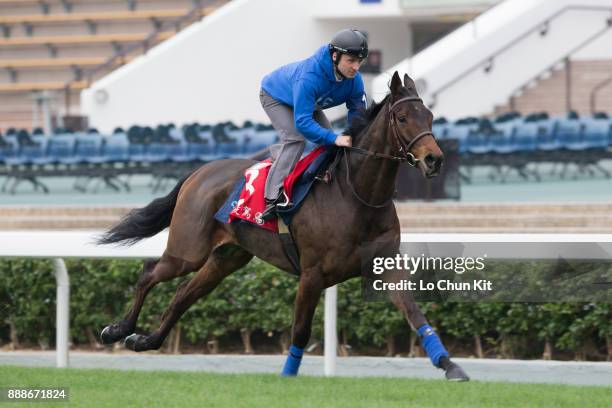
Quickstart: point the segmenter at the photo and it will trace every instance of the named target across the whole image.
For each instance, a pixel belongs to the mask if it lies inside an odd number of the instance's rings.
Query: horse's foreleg
[[[292,343],[289,349],[289,353],[282,371],[280,375],[287,376],[297,376],[304,351],[311,334],[311,330],[312,320],[324,286],[319,276],[302,271],[299,288],[296,297],[294,311],[294,319],[292,331]]]
[[[193,278],[179,286],[171,303],[163,315],[161,324],[157,330],[147,336],[143,335],[133,334],[126,338],[124,346],[135,351],[141,351],[159,349],[172,328],[187,309],[200,298],[209,293],[227,276],[250,261],[253,255],[236,246],[224,246],[214,251],[203,266]]]
[[[101,339],[104,344],[111,344],[124,338],[134,332],[137,320],[145,299],[150,290],[159,283],[167,281],[183,275],[197,268],[197,267],[177,258],[164,254],[161,259],[154,261],[145,261],[143,268],[137,283],[134,298],[134,302],[122,320],[117,323],[108,326],[104,328],[100,335]]]
[[[410,293],[394,291],[390,295],[391,299],[394,304],[402,313],[413,329],[419,336],[422,345],[430,359],[433,365],[444,370],[447,379],[455,381],[467,381],[470,379],[460,366],[450,360],[449,354],[443,345],[440,339],[428,322]]]

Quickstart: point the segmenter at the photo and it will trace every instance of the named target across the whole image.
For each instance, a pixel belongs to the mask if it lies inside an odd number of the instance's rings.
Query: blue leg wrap
[[[418,333],[421,338],[422,345],[434,366],[438,367],[441,357],[449,357],[449,354],[443,345],[440,339],[431,326],[426,324],[418,328]]]
[[[289,349],[289,353],[286,360],[285,364],[281,373],[281,376],[296,376],[298,373],[304,351],[304,348],[299,348],[293,345],[291,345]]]

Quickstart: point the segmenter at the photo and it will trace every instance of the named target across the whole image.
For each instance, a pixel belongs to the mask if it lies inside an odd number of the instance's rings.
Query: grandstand
[[[0,0],[0,125],[0,132],[12,128],[22,128],[30,130],[37,126],[49,128],[63,125],[62,117],[80,115],[80,91],[94,81],[119,66],[128,62],[194,21],[211,12],[223,2],[203,0],[47,0],[43,1],[27,0]]]
[[[517,111],[526,114],[533,112],[545,111],[552,115],[562,115],[572,110],[582,115],[590,115],[602,111],[610,112],[612,105],[612,73],[612,60],[608,59],[600,60],[569,60],[536,80],[519,88],[516,95],[512,97],[508,103],[495,108],[495,113],[500,114],[504,112]]]
[[[609,178],[611,173],[612,122],[606,112],[612,112],[611,55],[605,46],[610,37],[612,3],[606,0],[570,1],[445,1],[438,4],[414,0],[380,2],[272,0],[264,3],[248,0],[230,2],[143,0],[118,1],[80,0],[0,0],[0,73],[0,175],[4,175],[3,190],[16,193],[24,182],[46,192],[45,177],[76,177],[75,189],[93,192],[102,186],[118,191],[130,191],[130,175],[153,175],[153,191],[160,191],[187,169],[218,158],[248,156],[276,141],[277,135],[266,124],[253,124],[249,121],[268,121],[255,98],[261,76],[282,63],[307,56],[339,28],[354,24],[368,32],[371,48],[379,63],[364,68],[364,81],[374,99],[380,99],[391,71],[409,71],[435,114],[434,132],[439,140],[458,140],[462,183],[473,183],[484,168],[487,180],[504,183],[516,179],[537,183],[544,179]],[[189,28],[174,36],[176,29],[195,21]],[[341,120],[341,112],[331,110],[330,117]],[[278,36],[290,28],[296,36]],[[229,63],[236,59],[236,49],[240,49],[240,63]],[[243,47],[245,39],[258,47]],[[173,40],[154,45],[172,36]]]
[[[341,26],[357,25],[368,33],[376,61],[363,72],[369,94],[377,101],[384,93],[389,74],[395,69],[412,74],[435,114],[455,120],[470,116],[489,116],[518,110],[522,115],[543,111],[555,117],[574,110],[581,115],[612,111],[611,56],[606,48],[611,36],[610,4],[607,0],[569,1],[494,0],[426,2],[421,0],[305,2],[298,0],[258,2],[242,0],[220,7],[225,1],[201,0],[44,0],[0,0],[0,129],[44,127],[47,132],[54,127],[85,128],[85,122],[70,117],[84,114],[91,125],[109,134],[117,126],[126,128],[135,124],[153,125],[174,122],[180,125],[193,122],[216,123],[226,121],[267,120],[257,105],[256,91],[262,76],[280,64],[307,56]],[[162,47],[154,47],[183,27],[218,9],[214,18],[205,18]],[[240,78],[241,86],[230,94],[223,89],[229,78]],[[236,48],[251,65],[232,64]],[[166,85],[162,87],[147,86],[163,75]],[[184,101],[181,111],[175,111],[172,105],[175,100]],[[478,98],[464,98],[468,91],[477,89]],[[156,51],[134,62],[137,56],[152,48]],[[246,39],[258,47],[242,47]],[[290,29],[293,36],[278,36]],[[243,27],[244,31],[236,32],[233,27]],[[225,41],[209,41],[221,37]]]
[[[217,159],[254,156],[278,140],[278,135],[271,126],[246,122],[240,127],[228,121],[212,126],[193,123],[178,128],[173,124],[150,127],[132,126],[128,129],[116,128],[112,134],[100,134],[95,128],[80,133],[57,127],[54,134],[47,135],[39,128],[31,134],[26,130],[9,129],[4,136],[0,136],[0,176],[6,176],[1,190],[15,194],[21,182],[29,182],[37,189],[48,192],[48,187],[39,179],[47,177],[76,177],[75,189],[83,192],[100,185],[92,182],[97,179],[116,191],[130,191],[130,185],[120,177],[142,174],[154,176],[153,192],[163,190],[166,182],[175,180],[196,166]],[[550,117],[545,113],[535,113],[525,116],[513,112],[503,114],[492,120],[469,117],[452,122],[442,118],[435,119],[433,129],[441,145],[447,140],[457,141],[459,155],[462,163],[460,175],[464,182],[470,183],[475,168],[487,168],[489,180],[505,183],[510,176],[537,182],[552,175],[558,178],[597,177],[611,178],[612,170],[609,164],[612,157],[612,119],[602,112],[594,117],[580,117],[573,111],[565,117]]]
[[[77,178],[75,188],[85,193],[93,180],[100,179],[106,186],[118,191],[130,191],[130,185],[119,177],[140,174],[153,175],[154,181],[153,191],[157,192],[165,179],[177,179],[191,169],[209,161],[226,158],[252,156],[277,141],[278,136],[271,126],[248,123],[239,128],[232,123],[223,123],[213,126],[194,123],[178,129],[173,124],[160,126],[156,128],[133,126],[125,131],[118,127],[111,135],[101,135],[95,128],[81,133],[59,128],[52,135],[47,135],[39,128],[31,134],[26,130],[9,129],[4,136],[0,136],[0,176],[6,176],[1,191],[15,194],[21,182],[29,182],[36,188],[48,193],[48,188],[40,179],[46,177],[68,177]]]
[[[546,112],[537,112],[524,116],[517,112],[503,114],[492,120],[470,117],[451,122],[443,118],[437,119],[434,124],[434,132],[439,139],[451,138],[458,139],[463,168],[468,171],[462,175],[465,181],[470,181],[469,173],[473,167],[490,167],[490,178],[504,182],[512,171],[526,180],[540,181],[542,177],[538,169],[544,163],[561,166],[558,175],[562,178],[567,176],[568,169],[571,165],[579,173],[602,176],[610,178],[610,170],[602,164],[612,157],[612,121],[604,112],[591,116],[580,117],[573,111],[565,116],[550,117]]]

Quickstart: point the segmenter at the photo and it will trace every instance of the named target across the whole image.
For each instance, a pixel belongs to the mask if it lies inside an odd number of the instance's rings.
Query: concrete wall
[[[565,7],[574,5],[612,8],[612,0],[506,0],[413,57],[405,59],[412,54],[412,13],[397,0],[384,0],[379,4],[362,4],[355,0],[322,1],[284,0],[234,0],[141,57],[103,78],[81,93],[82,113],[89,116],[91,125],[105,131],[134,124],[151,125],[173,122],[179,125],[195,121],[210,123],[229,120],[239,123],[245,120],[269,122],[260,106],[258,96],[261,79],[269,72],[284,64],[310,56],[322,44],[327,43],[335,32],[348,26],[368,31],[371,49],[382,50],[383,75],[364,75],[368,95],[376,100],[381,100],[388,91],[388,82],[394,70],[408,73],[423,86],[423,98],[434,106],[434,113],[452,118],[490,113],[496,105],[504,105],[514,91],[570,50],[604,27],[611,11],[571,10],[552,19],[547,36],[534,32],[494,58],[492,70],[487,73],[480,67],[472,70],[459,81],[440,92],[442,87]],[[606,46],[612,38],[608,34],[578,53],[583,59],[612,58],[612,48]],[[327,111],[331,119],[345,114],[344,106]]]
[[[209,122],[225,120],[265,119],[259,107],[258,94],[260,79],[277,65],[279,60],[288,61],[303,58],[312,52],[320,41],[318,36],[294,36],[295,31],[318,33],[317,24],[310,16],[302,1],[290,0],[267,0],[263,1],[235,0],[153,49],[147,54],[106,76],[82,93],[82,112],[89,116],[91,125],[105,131],[117,126],[128,126],[135,123],[151,125],[168,122],[183,123],[194,121]]]
[[[402,10],[399,0],[382,0],[378,3],[362,3],[358,0],[311,0],[311,9],[314,18],[366,18],[368,19],[385,17],[384,18],[394,17],[396,18],[402,15]]]
[[[411,53],[411,31],[409,25],[400,19],[391,21],[367,19],[314,19],[312,4],[301,0],[234,0],[201,21],[187,28],[176,36],[154,48],[150,52],[103,78],[82,92],[82,113],[89,116],[91,125],[106,132],[117,126],[125,127],[134,124],[154,125],[169,122],[180,124],[196,121],[206,123],[230,120],[240,123],[245,120],[269,121],[260,106],[258,96],[261,78],[281,65],[310,56],[321,45],[328,42],[335,32],[346,27],[361,28],[369,33],[371,48],[382,50],[384,69],[394,65]],[[337,108],[328,112],[332,119],[346,112],[344,108]],[[373,77],[366,75],[366,86]]]
[[[442,15],[446,17],[453,14],[466,13],[479,13],[501,0],[383,0],[371,3],[362,3],[358,0],[311,0],[313,13],[316,18],[366,18],[370,19],[383,18],[394,18],[409,19],[427,16],[438,16]]]

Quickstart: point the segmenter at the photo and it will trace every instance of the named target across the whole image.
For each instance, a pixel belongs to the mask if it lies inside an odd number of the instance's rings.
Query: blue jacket
[[[313,118],[314,110],[322,110],[345,103],[348,109],[348,118],[349,124],[360,109],[366,108],[366,100],[363,81],[359,72],[353,79],[336,80],[332,61],[328,46],[324,45],[318,49],[314,55],[306,59],[283,66],[264,77],[262,81],[262,89],[269,95],[276,100],[292,107],[294,111],[294,123],[297,130],[306,138],[316,144],[334,144],[337,135],[331,130],[321,127]]]

